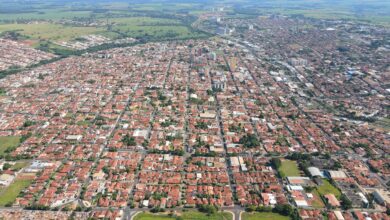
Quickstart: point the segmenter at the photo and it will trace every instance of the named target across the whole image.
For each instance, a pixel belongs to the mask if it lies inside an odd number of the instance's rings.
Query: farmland
[[[125,38],[130,37],[150,41],[176,39],[187,39],[192,38],[207,37],[207,35],[191,28],[187,17],[183,20],[184,16],[177,16],[175,13],[180,10],[183,12],[188,12],[195,8],[198,12],[202,10],[201,6],[196,4],[136,4],[120,3],[112,2],[114,3],[96,4],[85,6],[77,6],[70,4],[60,5],[55,5],[39,3],[35,3],[33,9],[25,8],[17,3],[9,8],[9,12],[0,14],[0,35],[9,32],[14,32],[19,34],[19,40],[23,40],[27,43],[37,48],[51,52],[57,42],[68,41],[73,41],[80,37],[93,34],[102,35],[112,39]],[[15,13],[9,13],[13,11],[14,9]],[[44,47],[41,45],[49,45]]]

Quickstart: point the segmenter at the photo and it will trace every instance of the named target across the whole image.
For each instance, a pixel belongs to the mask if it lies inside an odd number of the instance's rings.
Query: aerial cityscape
[[[0,219],[38,219],[219,220],[390,220],[390,2],[383,0],[355,1],[311,0],[147,0],[143,1],[117,0],[2,0],[0,6]]]

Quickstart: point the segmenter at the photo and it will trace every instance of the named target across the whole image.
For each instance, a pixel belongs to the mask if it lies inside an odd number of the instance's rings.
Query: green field
[[[207,215],[207,214],[195,211],[187,211],[189,212],[185,212],[181,213],[181,217],[185,220],[232,220],[232,216],[230,213],[226,212],[219,212],[215,214],[211,215]],[[168,220],[170,219],[174,220],[177,218],[175,217],[171,217],[165,214],[160,214],[144,213],[140,213],[134,217],[134,220]]]
[[[74,17],[88,17],[92,14],[91,13],[90,11],[74,11],[54,10],[43,10],[39,12],[27,13],[26,13],[4,14],[0,13],[0,20],[7,20],[28,19],[51,19],[55,20],[64,19],[70,19]]]
[[[79,36],[97,33],[104,31],[104,28],[88,27],[79,27],[65,26],[60,24],[44,23],[38,24],[6,24],[0,25],[0,32],[7,31],[16,31],[23,35],[24,35],[34,40],[43,39],[55,41],[65,41],[70,40]]]
[[[110,20],[110,22],[113,22],[112,32],[121,34],[130,37],[136,38],[138,37],[151,36],[154,38],[187,38],[198,37],[202,35],[190,29],[180,21],[176,19],[159,18],[143,17],[128,17],[126,18],[115,18]]]
[[[298,176],[300,176],[300,171],[299,171],[297,163],[295,161],[287,160],[283,160],[281,161],[281,165],[278,170],[278,171],[281,177]]]
[[[48,2],[33,2],[29,7],[19,2],[8,2],[0,10],[0,33],[8,31],[13,31],[23,35],[17,39],[29,41],[27,43],[35,47],[49,52],[53,52],[57,50],[63,50],[66,48],[56,48],[55,42],[64,41],[70,41],[84,35],[97,34],[116,39],[130,37],[143,39],[147,41],[184,39],[204,37],[208,37],[203,33],[194,30],[189,26],[194,17],[179,15],[176,12],[189,13],[193,10],[199,12],[204,10],[202,4],[186,3],[153,3],[147,4],[141,3],[131,4],[123,2],[112,2],[106,3],[90,2],[87,4],[76,4],[64,2],[60,4],[51,4]],[[82,22],[93,22],[94,26],[85,26],[78,24],[71,23],[71,21]],[[66,25],[58,22],[64,20],[68,23]],[[25,23],[31,21],[39,21],[32,23]]]
[[[377,127],[383,129],[387,132],[390,132],[390,118],[387,118],[383,117],[381,118],[377,118],[379,119],[375,121],[375,122],[370,125],[374,125],[372,126]]]
[[[341,192],[335,187],[327,180],[323,179],[323,185],[317,187],[317,190],[319,194],[323,196],[323,195],[328,194],[333,194],[337,197],[336,198],[340,199],[341,195]]]
[[[313,201],[311,205],[315,208],[324,208],[325,206],[317,190],[313,190],[311,193],[313,194],[315,198],[314,197]]]
[[[286,216],[283,216],[279,214],[270,212],[263,212],[259,213],[259,212],[250,213],[244,212],[241,217],[242,220],[289,220],[290,218]]]
[[[28,165],[28,162],[16,162],[13,166],[12,164],[11,170],[19,171],[20,170]]]
[[[13,203],[21,191],[26,188],[31,184],[31,180],[15,180],[12,184],[0,192],[0,206],[5,206],[6,204]]]
[[[277,14],[298,16],[302,16],[319,19],[332,19],[330,20],[339,19],[350,20],[383,25],[388,26],[390,25],[390,17],[388,12],[390,9],[390,2],[383,0],[357,1],[351,1],[347,0],[343,1],[325,1],[319,0],[315,2],[307,0],[295,0],[293,5],[287,0],[278,0],[270,1],[264,0],[266,1],[253,1],[234,11],[238,14],[245,14],[252,15],[260,14],[264,15],[271,14]]]
[[[0,137],[0,156],[4,156],[5,151],[9,148],[17,147],[20,143],[20,137],[18,136],[4,136]]]

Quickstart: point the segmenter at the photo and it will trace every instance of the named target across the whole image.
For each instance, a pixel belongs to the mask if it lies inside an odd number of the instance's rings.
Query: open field
[[[176,19],[159,18],[143,17],[129,17],[125,18],[118,18],[110,19],[110,22],[113,22],[112,32],[119,33],[124,36],[136,38],[143,37],[147,36],[155,38],[177,38],[182,39],[201,36],[201,34],[197,33],[190,29],[180,21]],[[110,32],[106,33],[110,35]]]
[[[28,164],[28,162],[17,162],[9,169],[13,170],[18,171],[27,166]]]
[[[287,160],[283,160],[282,159],[280,169],[279,167],[278,171],[281,177],[296,176],[300,176],[300,171],[299,171],[297,163],[295,161]]]
[[[336,197],[336,198],[340,199],[341,193],[338,189],[331,184],[328,180],[323,179],[323,185],[317,187],[317,190],[320,195],[330,194],[334,194]]]
[[[31,184],[31,180],[26,180],[16,179],[12,184],[0,192],[0,206],[4,206],[7,204],[14,202],[14,201],[21,191],[26,188]]]
[[[6,150],[9,148],[17,147],[20,143],[20,137],[18,136],[2,136],[4,137],[0,137],[0,156],[3,156]]]
[[[379,118],[378,120],[371,124],[375,127],[377,127],[383,129],[388,132],[390,132],[390,118],[386,118],[382,117],[384,118]]]
[[[50,19],[55,20],[66,19],[70,19],[76,17],[89,17],[92,13],[92,11],[77,11],[65,10],[59,9],[61,10],[40,10],[35,12],[23,13],[0,13],[0,20],[10,20],[31,19],[45,19],[43,20]]]
[[[207,214],[195,211],[187,211],[189,212],[185,212],[181,213],[181,217],[185,220],[232,220],[232,216],[230,213],[226,212],[219,212],[213,215],[207,215]],[[134,217],[134,220],[167,220],[172,219],[172,220],[176,219],[175,217],[171,217],[165,214],[159,214],[145,213],[141,213]]]
[[[234,9],[235,13],[256,16],[260,14],[264,15],[269,14],[276,14],[300,16],[319,19],[328,19],[332,20],[337,19],[341,19],[372,23],[386,26],[390,26],[390,17],[388,12],[390,9],[390,2],[383,0],[357,1],[348,0],[342,1],[329,1],[319,0],[315,2],[306,0],[296,0],[293,5],[287,0],[281,0],[245,1],[240,6]]]
[[[104,31],[104,28],[88,27],[79,27],[65,26],[60,24],[44,23],[38,24],[6,24],[0,25],[0,32],[5,31],[16,31],[23,35],[29,37],[34,40],[44,39],[49,40],[55,41],[64,40],[68,40],[84,35],[92,34]]]
[[[324,208],[325,206],[317,190],[314,190],[310,193],[312,193],[314,197],[313,201],[311,205],[315,208]]]
[[[241,217],[242,220],[289,220],[290,218],[286,216],[283,216],[279,214],[270,212],[264,212],[260,213],[258,212],[250,213],[244,212]]]
[[[34,47],[41,49],[42,44],[49,44],[49,47],[55,49],[54,42],[71,41],[79,37],[86,35],[95,34],[102,35],[112,39],[129,37],[136,38],[141,38],[147,40],[187,39],[190,38],[206,37],[206,34],[194,30],[190,28],[188,23],[176,18],[162,18],[154,14],[153,17],[148,17],[148,13],[141,16],[131,16],[126,13],[117,16],[124,16],[106,19],[103,14],[93,18],[96,22],[104,23],[107,21],[112,25],[109,29],[105,26],[100,26],[94,27],[90,26],[86,27],[82,26],[66,25],[53,22],[51,18],[47,18],[47,21],[40,21],[37,23],[28,24],[24,23],[14,23],[0,24],[0,33],[10,31],[16,32],[23,36],[19,39],[27,40],[26,42]],[[45,51],[51,52],[51,49]]]

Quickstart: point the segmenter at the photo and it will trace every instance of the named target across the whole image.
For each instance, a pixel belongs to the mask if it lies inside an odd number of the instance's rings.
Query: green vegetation
[[[195,126],[196,129],[203,129],[204,130],[208,128],[208,124],[206,122],[200,121],[202,122],[197,122],[197,124]]]
[[[127,133],[122,139],[121,141],[127,146],[135,146],[136,144],[135,139],[134,137],[130,137],[129,133],[128,135]]]
[[[171,216],[158,214],[144,213],[139,213],[141,214],[137,214],[134,218],[134,220],[166,220],[164,219],[168,220],[173,219],[171,220],[177,219]]]
[[[260,212],[248,213],[246,212],[242,214],[242,220],[289,220],[290,218],[291,217],[281,215],[277,213],[269,212]]]
[[[346,195],[342,194],[340,198],[341,202],[341,205],[344,210],[347,210],[352,208],[352,202],[348,199]]]
[[[324,208],[325,206],[322,200],[320,195],[319,194],[317,190],[312,190],[311,193],[313,194],[314,198],[311,205],[315,208]]]
[[[281,160],[281,164],[279,168],[278,169],[279,174],[281,177],[296,176],[300,176],[300,171],[299,171],[297,163],[295,161],[287,160]]]
[[[207,214],[195,211],[190,211],[186,212],[182,212],[179,216],[174,216],[167,214],[155,214],[144,212],[139,214],[134,217],[134,220],[173,220],[177,219],[188,220],[232,220],[232,216],[230,213],[226,212],[217,212],[214,214],[209,215]]]
[[[75,124],[82,126],[89,126],[93,123],[89,120],[81,120],[83,121],[79,121]]]
[[[390,118],[388,117],[383,117],[381,118],[377,118],[379,119],[372,124],[372,125],[376,127],[378,127],[384,129],[386,130],[384,131],[390,132]],[[0,91],[0,97],[1,95],[1,89]]]
[[[292,6],[287,0],[265,1],[253,1],[247,4],[234,8],[234,13],[231,13],[232,16],[247,16],[252,17],[260,14],[264,15],[269,14],[280,14],[300,17],[304,16],[304,17],[320,19],[332,19],[330,20],[338,19],[358,21],[361,22],[378,24],[388,26],[390,23],[390,16],[387,14],[390,9],[390,3],[387,1],[379,0],[375,0],[363,2],[349,1],[317,1],[314,7],[312,2],[307,0],[296,0]]]
[[[245,211],[247,216],[242,219],[287,219],[296,220],[300,219],[297,209],[288,204],[278,204],[273,207],[267,206],[250,206],[246,207]]]
[[[260,143],[256,136],[253,134],[248,134],[246,135],[241,138],[240,137],[239,143],[242,144],[243,144],[243,146],[248,148],[252,148],[260,146]]]
[[[26,8],[24,4],[7,2],[1,10],[5,12],[0,14],[0,35],[6,35],[15,40],[21,40],[39,49],[61,55],[68,54],[73,50],[55,44],[59,42],[80,40],[83,35],[97,34],[105,36],[111,39],[116,39],[130,37],[146,41],[176,40],[208,37],[209,34],[196,30],[191,27],[191,23],[195,21],[196,17],[187,13],[192,9],[201,10],[200,5],[192,4],[169,3],[163,4],[133,4],[113,2],[104,4],[90,2],[85,5],[73,5],[72,3],[48,4],[32,2],[30,7]]]
[[[6,94],[6,93],[5,89],[1,88],[0,89],[0,97],[3,96],[7,95]]]
[[[216,206],[212,205],[199,205],[198,208],[199,211],[203,213],[206,213],[210,215],[215,214],[218,210]]]
[[[15,148],[20,144],[20,137],[18,136],[4,136],[0,137],[0,156],[3,156],[7,153],[11,151]]]
[[[17,171],[18,171],[27,166],[28,164],[28,162],[17,162],[9,168],[12,170]]]
[[[20,192],[26,188],[31,184],[31,180],[25,180],[17,179],[9,186],[1,192],[0,193],[0,206],[7,206],[13,203]]]
[[[105,30],[102,28],[91,27],[87,27],[65,26],[60,24],[42,23],[36,24],[6,24],[0,25],[0,32],[5,31],[16,31],[24,35],[33,40],[37,43],[38,40],[43,39],[54,41],[67,41],[75,38],[79,36],[98,33]]]
[[[341,197],[341,192],[328,181],[329,180],[323,179],[323,185],[317,187],[317,189],[318,193],[322,196],[328,194],[334,194],[339,200]]]

